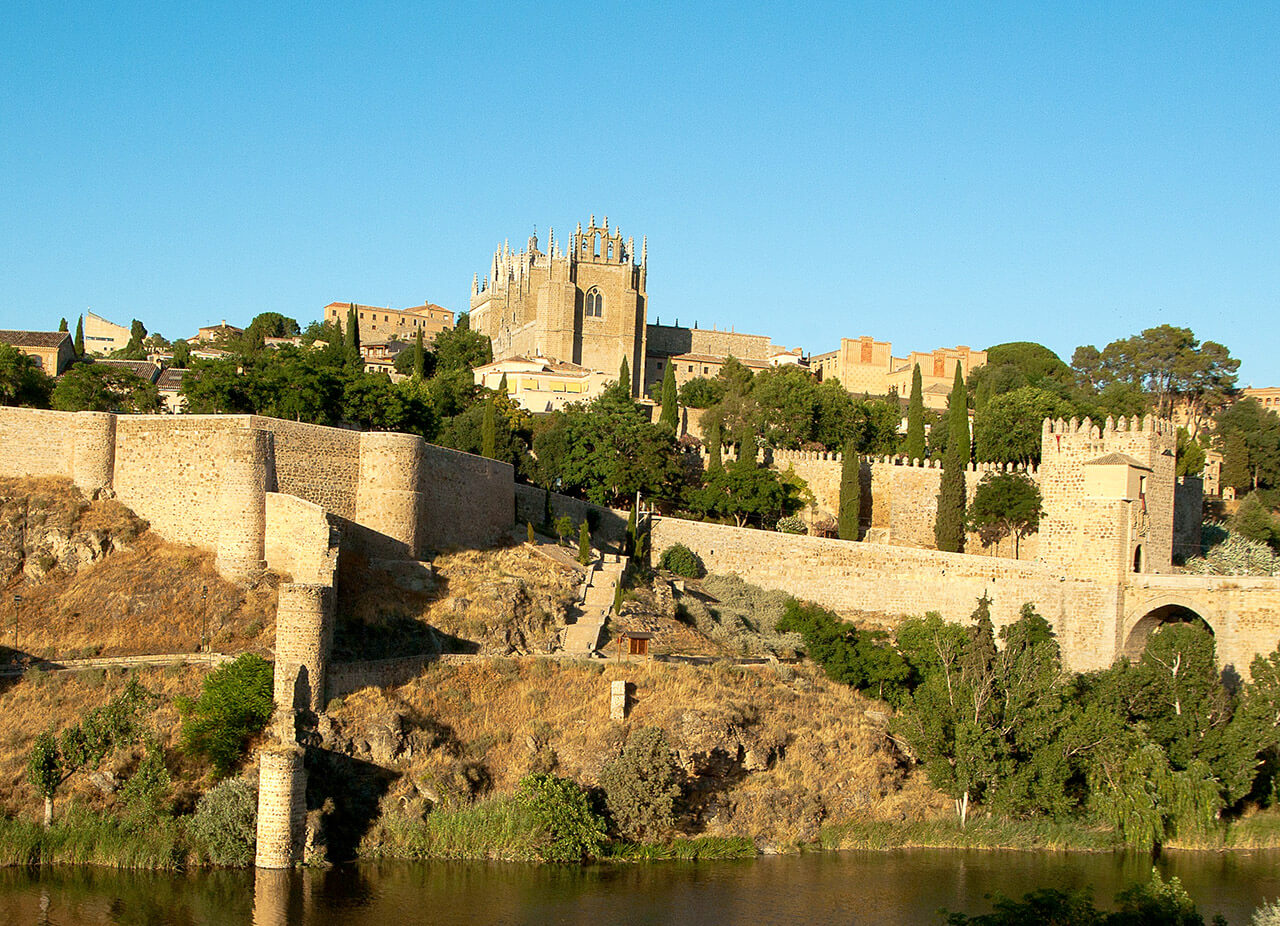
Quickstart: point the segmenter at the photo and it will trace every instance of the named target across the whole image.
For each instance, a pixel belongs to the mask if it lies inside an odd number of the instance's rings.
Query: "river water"
[[[351,865],[323,871],[267,872],[135,873],[86,868],[0,871],[0,924],[173,924],[179,926],[210,924],[393,926],[400,924],[582,924],[784,924],[866,926],[941,926],[940,907],[979,913],[991,909],[984,895],[996,890],[1017,897],[1031,888],[1092,886],[1099,904],[1109,903],[1120,888],[1149,877],[1151,864],[1146,858],[1085,854],[935,850],[823,853],[710,863],[654,863],[581,868],[479,863],[390,863]],[[1280,897],[1280,851],[1223,854],[1185,853],[1167,855],[1158,866],[1164,876],[1179,876],[1207,918],[1221,912],[1232,926],[1248,926],[1251,912],[1265,899]]]

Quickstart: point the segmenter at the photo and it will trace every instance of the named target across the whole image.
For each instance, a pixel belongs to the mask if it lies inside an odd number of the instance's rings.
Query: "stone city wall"
[[[276,483],[274,490],[314,503],[329,512],[344,518],[352,518],[355,514],[359,475],[361,432],[251,415],[249,422],[251,427],[272,432],[273,437]]]
[[[594,521],[595,526],[592,531],[592,541],[598,547],[602,543],[620,544],[624,541],[629,512],[599,506],[574,498],[550,492],[551,515],[553,520],[566,515],[578,524],[585,518]],[[515,488],[516,513],[515,518],[518,527],[527,523],[537,526],[543,524],[546,506],[546,492],[539,487],[516,483]]]
[[[1254,655],[1273,652],[1280,643],[1280,624],[1276,621],[1280,610],[1280,577],[1221,577],[1135,575],[1130,578],[1125,588],[1123,603],[1124,618],[1116,637],[1122,652],[1132,658],[1140,656],[1150,632],[1159,622],[1161,609],[1186,608],[1201,616],[1213,631],[1220,666],[1233,668],[1241,677],[1248,678]]]
[[[459,546],[483,546],[494,542],[511,531],[515,514],[514,471],[510,464],[425,443],[419,488],[423,501],[419,514],[419,538],[426,549],[439,550]]]
[[[267,492],[265,496],[266,532],[264,547],[268,569],[298,582],[332,585],[337,563],[337,534],[324,508],[297,497],[276,492]]]
[[[936,610],[947,620],[966,623],[981,596],[990,596],[993,621],[998,628],[1017,620],[1022,604],[1029,601],[1056,629],[1067,663],[1080,670],[1109,665],[1114,656],[1113,633],[1098,633],[1115,626],[1119,593],[1100,584],[1053,575],[1041,564],[994,557],[980,557],[872,543],[858,543],[657,517],[652,530],[654,556],[675,543],[682,543],[699,555],[710,573],[734,573],[763,588],[780,589],[839,611],[867,610],[894,615],[919,615]]]
[[[318,505],[348,527],[343,540],[384,558],[422,558],[431,549],[491,543],[510,530],[515,509],[513,469],[507,464],[434,446],[413,435],[353,431],[245,415],[110,415],[0,408],[0,474],[69,476],[88,494],[107,487],[165,538],[218,552],[228,575],[243,580],[265,567],[266,495],[275,491]],[[329,549],[318,545],[306,555],[321,558]],[[282,544],[273,540],[273,554],[279,559]],[[318,524],[306,537],[319,540]]]

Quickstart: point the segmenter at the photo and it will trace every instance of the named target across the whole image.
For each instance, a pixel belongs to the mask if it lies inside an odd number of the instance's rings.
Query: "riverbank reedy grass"
[[[643,843],[619,842],[611,844],[604,855],[605,859],[619,861],[666,861],[670,860],[695,861],[723,860],[753,858],[759,854],[752,840],[744,837],[697,837],[693,838],[678,838],[662,843]]]
[[[1031,820],[1024,821],[989,818],[972,820],[962,829],[956,820],[936,820],[893,822],[880,820],[856,819],[824,827],[815,847],[823,849],[888,850],[902,848],[947,848],[1109,852],[1123,850],[1125,846],[1114,831],[1073,821]]]
[[[184,867],[186,849],[182,823],[178,819],[161,817],[135,822],[80,810],[47,828],[33,822],[9,819],[0,820],[0,866],[89,865],[121,869],[144,869],[175,870]]]

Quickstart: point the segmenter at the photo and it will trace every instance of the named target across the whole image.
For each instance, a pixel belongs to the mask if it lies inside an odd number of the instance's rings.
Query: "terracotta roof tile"
[[[70,335],[66,332],[54,332],[7,330],[0,330],[0,342],[19,347],[46,348],[57,348],[63,340],[70,340]]]

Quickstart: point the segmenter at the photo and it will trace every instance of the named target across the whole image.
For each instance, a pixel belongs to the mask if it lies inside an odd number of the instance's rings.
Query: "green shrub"
[[[226,776],[245,755],[249,740],[264,729],[273,712],[272,665],[254,654],[243,654],[234,661],[215,670],[206,677],[198,700],[181,699],[178,704],[183,720],[180,742],[185,751],[208,758],[219,778]]]
[[[676,801],[680,795],[683,773],[662,730],[654,727],[640,727],[633,731],[619,756],[605,765],[600,774],[600,783],[605,793],[606,803],[618,831],[628,839],[655,839],[668,834],[674,826]]]
[[[547,862],[576,862],[600,856],[607,842],[604,821],[592,810],[586,792],[573,781],[548,774],[531,774],[521,780],[518,792],[518,801],[533,817],[539,832],[538,854]]]
[[[201,797],[188,823],[188,833],[195,849],[214,866],[245,867],[252,863],[255,850],[257,797],[255,789],[242,778],[221,781]]]
[[[1269,903],[1265,903],[1254,911],[1250,920],[1250,926],[1280,926],[1280,899]]]
[[[677,575],[688,578],[700,578],[707,572],[699,556],[683,544],[676,543],[664,551],[659,562],[660,568],[665,569]]]
[[[779,519],[777,523],[777,531],[790,534],[807,534],[807,527],[802,518],[796,515],[788,515]]]
[[[575,523],[571,517],[566,514],[555,519],[554,524],[554,529],[560,543],[563,545],[567,537],[573,536],[576,529]]]

